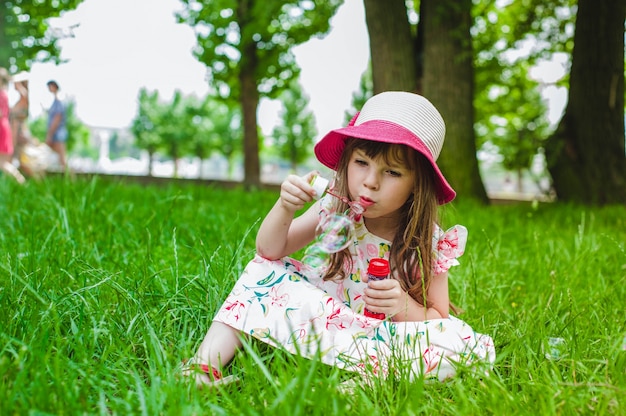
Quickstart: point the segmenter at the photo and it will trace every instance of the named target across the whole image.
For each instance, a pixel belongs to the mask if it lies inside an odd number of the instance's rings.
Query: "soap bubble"
[[[318,237],[320,247],[327,253],[333,253],[341,251],[349,245],[354,229],[353,223],[351,219],[344,215],[334,214],[326,217],[327,218],[318,225],[319,236]]]
[[[328,216],[317,226],[318,236],[315,243],[306,250],[302,262],[314,268],[319,268],[323,267],[329,258],[330,254],[338,252],[348,247],[351,242],[354,231],[353,220],[345,215],[333,214]]]

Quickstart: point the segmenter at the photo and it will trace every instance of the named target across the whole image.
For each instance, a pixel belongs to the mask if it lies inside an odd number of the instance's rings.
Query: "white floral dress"
[[[289,257],[273,261],[257,256],[249,263],[214,319],[270,344],[294,353],[351,371],[388,376],[390,371],[400,372],[407,371],[410,377],[423,376],[428,379],[443,380],[454,375],[458,365],[477,365],[483,370],[495,362],[495,350],[491,337],[477,333],[462,320],[452,317],[421,322],[395,322],[366,317],[363,313],[365,305],[362,299],[363,290],[367,285],[362,278],[370,258],[389,258],[390,242],[369,233],[361,219],[355,223],[355,237],[351,249],[354,265],[347,278],[341,281],[324,281],[299,261]],[[457,226],[444,233],[438,226],[435,236],[435,256],[434,273],[441,273],[458,264],[457,257],[463,254],[467,233],[465,227]],[[323,197],[320,217],[328,216],[327,199]]]

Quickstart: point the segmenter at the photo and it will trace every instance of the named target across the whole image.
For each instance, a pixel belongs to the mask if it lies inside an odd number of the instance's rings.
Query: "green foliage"
[[[157,150],[161,142],[157,130],[161,109],[157,90],[151,93],[144,88],[139,91],[138,101],[139,105],[137,115],[133,120],[131,124],[131,131],[135,138],[135,143],[138,148],[146,150],[152,156]]]
[[[373,94],[373,84],[371,62],[368,67],[361,77],[359,85],[359,89],[352,94],[352,107],[344,113],[346,126],[348,124],[365,103]]]
[[[503,166],[508,170],[521,171],[529,168],[534,157],[541,149],[544,141],[550,132],[546,106],[540,96],[540,83],[530,78],[529,71],[537,62],[550,58],[556,52],[571,53],[573,45],[574,2],[570,0],[561,0],[553,2],[532,0],[523,2],[507,1],[500,2],[484,1],[475,1],[472,34],[476,56],[476,92],[475,96],[477,147],[495,145],[503,159]]]
[[[207,96],[201,108],[200,112],[194,116],[194,121],[203,124],[200,128],[201,133],[195,135],[191,142],[193,154],[201,158],[207,157],[212,150],[224,156],[228,162],[228,176],[232,177],[235,156],[242,154],[243,130],[241,112],[238,106],[230,101],[225,101],[211,96]]]
[[[184,9],[178,13],[179,21],[188,24],[196,31],[197,45],[193,53],[208,67],[209,82],[222,99],[239,103],[242,110],[243,126],[244,182],[249,188],[260,185],[260,148],[263,143],[258,132],[257,109],[260,97],[274,98],[298,76],[299,70],[291,49],[315,36],[319,36],[329,31],[331,18],[344,0],[326,0],[320,1],[300,0],[289,2],[278,0],[216,0],[207,3],[199,0],[181,0]]]
[[[315,126],[315,118],[311,111],[307,109],[309,101],[309,97],[303,94],[301,87],[297,82],[292,82],[290,89],[283,92],[280,97],[283,107],[279,115],[280,124],[275,127],[272,133],[273,142],[279,156],[290,162],[292,171],[296,171],[297,165],[303,162],[310,156],[314,138],[317,134],[317,130]]]
[[[589,414],[621,415],[626,404],[626,352],[623,348],[626,326],[622,312],[626,291],[626,224],[622,206],[594,208],[558,204],[481,206],[461,199],[443,209],[444,224],[463,223],[471,234],[460,266],[450,270],[451,299],[466,311],[461,317],[477,330],[493,336],[498,356],[492,375],[482,378],[465,372],[445,383],[410,382],[401,378],[377,382],[370,387],[358,380],[354,392],[342,393],[338,384],[353,375],[317,362],[296,357],[253,340],[247,340],[245,354],[238,355],[227,373],[242,376],[242,383],[215,391],[199,390],[176,374],[180,361],[194,353],[211,320],[253,254],[255,230],[276,199],[277,192],[251,192],[203,186],[137,186],[95,178],[90,180],[53,177],[21,186],[0,175],[0,254],[1,285],[0,299],[0,414],[177,414],[323,415],[338,414],[404,415],[419,414],[466,415],[486,414],[541,415]],[[550,337],[563,338],[559,359],[551,359]]]
[[[86,148],[90,147],[90,139],[91,133],[89,129],[81,120],[77,118],[75,109],[77,104],[73,101],[68,101],[65,106],[66,110],[66,125],[68,132],[68,138],[67,145],[68,151],[79,147],[82,148]]]
[[[531,67],[540,60],[550,59],[554,53],[562,52],[571,55],[574,46],[573,41],[577,0],[557,0],[553,1],[537,0],[518,1],[506,0],[500,1],[474,0],[474,25],[472,29],[474,48],[478,53],[478,62],[483,65],[488,63],[497,66],[502,64],[507,65],[507,54],[513,51],[525,50],[523,58]]]
[[[30,131],[32,136],[39,141],[44,142],[46,137],[47,129],[47,115],[43,114],[36,118],[28,121]]]
[[[160,146],[164,153],[172,158],[175,163],[174,176],[177,176],[177,161],[186,153],[189,146],[189,142],[198,134],[202,134],[197,130],[202,124],[192,122],[197,112],[198,104],[198,100],[193,97],[184,97],[180,91],[176,91],[174,95],[171,103],[162,103],[160,109],[159,116],[155,123],[161,141]],[[203,143],[202,149],[205,149],[207,143]]]
[[[300,73],[290,48],[329,31],[329,21],[344,0],[333,0],[315,1],[301,0],[286,2],[282,0],[215,0],[208,3],[196,0],[181,0],[184,8],[178,15],[179,20],[194,28],[198,42],[194,53],[210,70],[210,82],[224,99],[240,100],[239,80],[242,69],[253,71],[260,95],[275,98]]]
[[[141,89],[138,97],[139,107],[137,115],[131,125],[131,130],[136,139],[136,146],[146,150],[152,155],[160,151],[176,160],[184,156],[191,155],[204,159],[208,157],[214,150],[223,154],[232,166],[232,158],[237,154],[240,147],[242,132],[240,111],[230,103],[208,95],[203,100],[193,96],[184,96],[177,90],[170,103],[160,100],[157,90],[151,93],[145,89]]]
[[[503,156],[502,163],[505,169],[512,171],[524,170],[530,167],[534,157],[543,146],[543,142],[549,134],[549,123],[546,116],[547,108],[540,95],[537,83],[528,77],[528,67],[526,63],[520,61],[517,65],[503,69],[498,84],[491,77],[487,88],[478,90],[475,98],[476,108],[476,120],[475,127],[479,145],[492,144],[496,146],[499,154]],[[480,77],[489,75],[481,72]]]
[[[25,0],[8,0],[4,2],[3,9],[0,13],[0,21],[2,25],[0,32],[0,67],[6,67],[13,73],[30,68],[34,61],[58,60],[59,52],[57,42],[59,36],[51,31],[48,24],[48,19],[59,16],[65,11],[76,8],[83,0],[41,0],[37,1]]]
[[[139,150],[135,147],[133,141],[120,136],[119,131],[114,131],[112,135],[109,140],[109,156],[111,160],[126,157],[140,158],[140,154]]]

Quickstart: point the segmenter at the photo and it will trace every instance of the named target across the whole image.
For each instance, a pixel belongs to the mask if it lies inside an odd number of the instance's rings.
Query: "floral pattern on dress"
[[[395,322],[366,317],[364,313],[363,289],[367,286],[362,277],[371,258],[389,257],[390,242],[368,232],[362,219],[355,223],[354,243],[350,247],[353,263],[347,278],[339,281],[325,281],[315,272],[297,260],[289,257],[273,261],[257,256],[249,263],[214,319],[272,345],[312,359],[320,358],[324,363],[351,371],[387,377],[392,368],[408,370],[411,376],[442,380],[454,375],[458,365],[476,365],[488,369],[495,360],[495,349],[489,336],[477,333],[463,321],[453,316],[424,322]],[[434,273],[441,273],[458,264],[457,257],[463,253],[467,236],[466,228],[458,225],[445,232],[437,227],[434,239]],[[327,201],[322,198],[322,216],[327,214]]]
[[[461,225],[457,225],[444,232],[440,227],[436,227],[435,232],[433,237],[434,255],[435,260],[433,266],[433,272],[436,274],[447,272],[452,266],[456,266],[460,264],[457,258],[464,254],[468,233],[466,228]]]

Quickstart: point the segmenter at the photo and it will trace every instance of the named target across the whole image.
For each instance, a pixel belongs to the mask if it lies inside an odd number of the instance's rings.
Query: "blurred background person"
[[[10,113],[9,106],[8,88],[11,78],[8,72],[5,68],[0,68],[0,169],[14,178],[20,183],[25,183],[25,178],[12,163],[14,150],[13,137],[11,130],[9,118]]]
[[[31,153],[30,148],[38,145],[40,143],[34,140],[28,126],[29,104],[29,96],[28,73],[24,72],[13,75],[12,80],[14,89],[18,96],[17,100],[12,106],[10,110],[10,124],[13,137],[14,152],[13,156],[19,163],[19,169],[26,175],[30,177],[41,176],[42,170],[38,172],[33,169],[28,162],[33,158],[26,153]]]
[[[66,144],[68,137],[68,132],[66,126],[66,116],[65,107],[58,97],[59,86],[57,82],[51,79],[47,84],[49,90],[54,96],[54,100],[48,112],[48,125],[47,129],[46,142],[57,154],[59,158],[59,163],[62,170],[66,170]]]
[[[29,97],[27,73],[21,72],[12,76],[12,80],[15,91],[18,93],[19,97],[17,101],[11,108],[10,113],[10,122],[14,147],[16,158],[18,154],[19,147],[24,145],[30,138],[30,133],[28,129],[27,122],[29,111]]]

